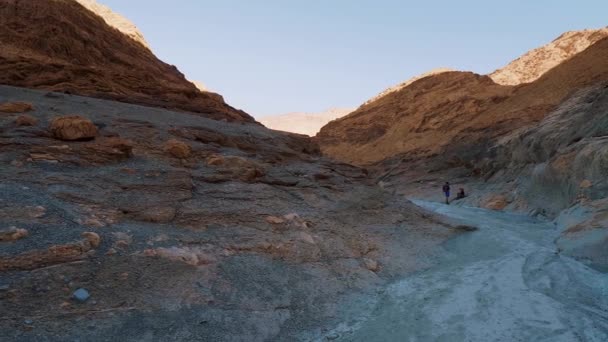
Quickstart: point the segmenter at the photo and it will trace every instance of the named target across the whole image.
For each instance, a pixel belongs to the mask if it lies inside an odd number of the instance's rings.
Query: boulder
[[[169,139],[165,144],[164,150],[170,155],[176,158],[183,159],[188,158],[191,153],[191,147],[187,144],[181,141],[174,139]]]
[[[87,140],[94,139],[98,132],[97,127],[89,120],[80,116],[63,116],[54,118],[51,123],[49,129],[53,137],[60,140],[74,141],[75,140]]]
[[[38,119],[26,114],[21,114],[23,115],[19,115],[16,119],[15,122],[17,126],[36,126],[38,123]]]
[[[15,227],[11,227],[8,229],[4,230],[0,230],[0,241],[15,241],[23,238],[27,236],[29,232],[25,229],[20,229]]]
[[[101,240],[100,236],[96,233],[92,232],[85,232],[80,235],[85,238],[88,243],[89,243],[91,247],[96,248],[100,245]]]
[[[30,103],[22,102],[7,102],[0,104],[0,112],[9,113],[24,113],[30,111],[34,109],[32,105]]]

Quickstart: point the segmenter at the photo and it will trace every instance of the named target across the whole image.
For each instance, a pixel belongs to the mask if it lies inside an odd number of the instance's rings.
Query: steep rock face
[[[479,189],[491,187],[494,192],[501,192],[509,204],[510,210],[523,210],[553,218],[557,216],[557,225],[563,231],[557,245],[565,252],[574,256],[588,259],[601,267],[608,268],[608,250],[605,245],[608,240],[608,219],[606,203],[608,196],[608,82],[601,82],[596,85],[579,91],[548,115],[539,124],[523,128],[500,139],[497,143],[495,156],[486,169],[488,182]],[[474,196],[471,200],[474,204],[478,196]],[[505,180],[511,180],[510,184],[505,184]]]
[[[109,25],[103,18],[88,10],[79,3],[71,0],[30,1],[0,0],[0,42],[2,46],[0,53],[0,84],[4,84],[57,91],[146,105],[177,109],[198,113],[204,116],[220,120],[254,122],[250,116],[225,104],[219,95],[201,92],[174,67],[159,60],[141,43]]]
[[[150,49],[150,48],[143,35],[133,23],[123,16],[114,12],[108,7],[99,3],[94,0],[75,0],[92,12],[103,18],[107,24],[117,29],[134,40],[140,43],[147,48]]]
[[[360,164],[372,163],[397,156],[416,158],[438,156],[445,161],[454,156],[463,159],[473,159],[482,156],[494,139],[513,130],[541,120],[545,114],[556,108],[562,101],[579,89],[608,79],[608,39],[603,39],[546,73],[535,82],[515,87],[498,85],[488,77],[467,73],[449,72],[421,79],[398,91],[361,107],[357,111],[322,128],[318,136],[323,152],[343,161]]]
[[[570,31],[563,34],[550,43],[536,49],[530,51],[506,66],[493,72],[490,76],[496,83],[504,85],[516,85],[533,82],[551,69],[584,50],[598,41],[604,38],[608,37],[608,27],[595,30]]]
[[[321,128],[322,127],[331,121],[342,117],[354,111],[354,109],[335,108],[324,112],[318,113],[291,113],[274,116],[267,116],[260,118],[260,122],[267,127],[272,129],[313,136],[318,133]]]

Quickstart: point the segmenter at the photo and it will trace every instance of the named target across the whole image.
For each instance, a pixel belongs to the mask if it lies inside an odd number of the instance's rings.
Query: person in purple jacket
[[[448,204],[449,204],[450,190],[450,186],[449,182],[446,182],[443,186],[443,188],[442,189],[446,199],[445,198],[445,203]]]

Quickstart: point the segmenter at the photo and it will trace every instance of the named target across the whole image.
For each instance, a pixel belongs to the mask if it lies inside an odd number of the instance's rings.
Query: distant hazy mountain
[[[320,113],[307,113],[297,112],[273,116],[266,116],[259,119],[259,121],[267,127],[273,129],[314,136],[321,128],[332,120],[342,117],[354,111],[354,109],[334,108]]]

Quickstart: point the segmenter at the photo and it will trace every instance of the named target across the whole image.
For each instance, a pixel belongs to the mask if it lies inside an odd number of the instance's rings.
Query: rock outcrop
[[[254,122],[250,116],[227,105],[219,95],[198,90],[176,67],[165,63],[156,58],[142,40],[141,35],[122,19],[111,13],[108,9],[89,0],[60,0],[36,1],[0,0],[0,84],[42,89],[145,105],[182,110],[219,120]]]

